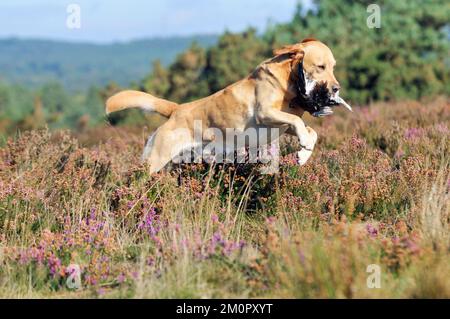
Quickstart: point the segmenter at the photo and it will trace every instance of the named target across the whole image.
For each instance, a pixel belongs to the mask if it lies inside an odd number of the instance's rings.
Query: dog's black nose
[[[340,89],[340,85],[338,84],[336,84],[332,86],[332,90],[334,94],[335,93],[339,91]]]

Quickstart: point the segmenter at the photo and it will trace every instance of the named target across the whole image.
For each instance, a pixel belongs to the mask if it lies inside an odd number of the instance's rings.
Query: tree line
[[[313,9],[305,10],[299,3],[290,22],[271,25],[262,34],[251,28],[239,33],[224,32],[215,45],[206,48],[194,42],[189,48],[177,56],[174,62],[166,67],[158,60],[154,62],[152,70],[142,80],[138,79],[130,86],[176,102],[186,102],[209,95],[244,77],[262,61],[272,56],[273,49],[289,43],[295,43],[310,37],[319,39],[331,48],[337,61],[335,74],[341,84],[343,96],[354,104],[364,104],[372,102],[405,99],[417,99],[449,94],[450,64],[449,52],[450,26],[448,18],[450,14],[450,3],[444,0],[402,1],[377,1],[380,8],[380,28],[370,28],[366,21],[370,14],[367,9],[372,0],[344,1],[321,0],[315,1]],[[123,88],[114,83],[98,88],[93,88],[82,94],[68,94],[59,83],[50,83],[35,92],[22,87],[0,83],[0,133],[20,128],[26,129],[38,126],[81,128],[87,125],[96,125],[104,120],[103,103],[108,96]],[[111,118],[112,123],[143,123],[141,114],[134,112],[123,112]]]

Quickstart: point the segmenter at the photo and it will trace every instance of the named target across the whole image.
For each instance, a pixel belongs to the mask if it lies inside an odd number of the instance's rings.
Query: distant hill
[[[151,71],[151,62],[156,59],[160,59],[163,64],[169,64],[177,54],[183,51],[195,40],[201,46],[207,47],[216,43],[218,36],[210,35],[199,35],[201,36],[158,38],[119,43],[107,44],[76,43],[68,42],[43,40],[7,39],[0,40],[0,80],[23,85],[34,88],[50,81],[56,80],[60,82],[71,91],[83,90],[91,86],[100,86],[112,81],[125,85],[140,79]]]

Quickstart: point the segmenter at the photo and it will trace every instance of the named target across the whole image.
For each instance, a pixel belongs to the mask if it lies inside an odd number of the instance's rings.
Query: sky
[[[286,22],[292,18],[298,0],[147,0],[7,0],[0,0],[0,38],[14,37],[25,38],[34,38],[103,43],[132,40],[153,37],[182,36],[196,34],[219,34],[226,30],[237,32],[252,26],[261,31],[265,29],[269,21],[273,23]],[[70,15],[67,11],[69,4],[77,4],[80,9],[80,28],[67,28],[67,21]],[[307,8],[312,0],[301,0]]]

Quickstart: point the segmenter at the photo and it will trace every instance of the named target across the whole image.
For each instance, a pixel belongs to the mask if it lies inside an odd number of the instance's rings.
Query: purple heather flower
[[[28,254],[24,251],[21,251],[19,254],[19,263],[23,265],[24,264],[28,263],[29,259],[29,258]]]
[[[435,127],[439,133],[443,134],[447,134],[448,133],[448,129],[446,125],[443,123],[438,123],[440,124],[436,124]]]
[[[126,278],[126,276],[122,273],[118,275],[116,279],[118,283],[121,283],[125,282]]]
[[[57,257],[53,255],[51,255],[48,259],[47,261],[50,273],[53,276],[57,275],[58,272],[61,266],[61,260]]]
[[[104,295],[105,293],[105,289],[103,288],[99,288],[97,291],[98,295]]]
[[[147,266],[153,266],[155,264],[155,260],[154,258],[150,256],[150,257],[147,258]]]
[[[305,265],[306,259],[304,254],[302,250],[300,249],[298,249],[298,253],[300,260],[301,264],[304,265]]]
[[[406,241],[406,246],[410,251],[410,252],[414,254],[420,251],[420,247],[413,241],[409,239],[407,240]]]
[[[373,226],[371,225],[373,224],[367,224],[366,227],[366,229],[368,233],[371,237],[373,237],[377,236],[378,232],[378,230]]]
[[[134,206],[135,202],[133,201],[129,201],[127,204],[127,208],[130,209]]]
[[[394,236],[394,238],[393,236],[391,240],[392,242],[392,243],[396,245],[400,243],[400,240],[398,236]]]
[[[412,139],[420,138],[424,133],[423,129],[419,128],[410,128],[404,131],[404,137],[409,140],[414,140]]]
[[[402,158],[405,154],[405,153],[402,149],[398,149],[400,150],[397,150],[394,156],[398,159],[398,158]]]
[[[150,208],[150,209],[145,216],[144,219],[138,226],[139,229],[142,229],[148,233],[151,237],[155,237],[159,232],[160,228],[158,217],[154,208]]]

